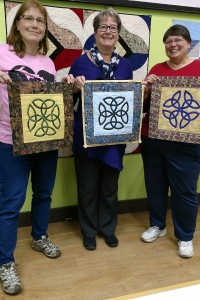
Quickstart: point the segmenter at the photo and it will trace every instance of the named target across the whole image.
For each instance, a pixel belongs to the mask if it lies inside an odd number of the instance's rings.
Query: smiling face
[[[38,8],[31,7],[30,9],[24,12],[23,16],[20,16],[19,20],[17,22],[17,30],[19,31],[27,49],[31,47],[37,49],[40,41],[44,38],[46,29],[46,23],[41,21],[46,21]]]
[[[168,37],[165,42],[165,48],[166,54],[170,60],[179,60],[180,62],[185,59],[188,55],[188,51],[190,47],[190,43],[181,36],[171,36],[173,35],[169,36]]]
[[[109,27],[105,30],[107,31],[100,31],[103,30],[99,27],[97,29],[95,33],[96,43],[97,47],[101,54],[101,50],[104,50],[112,52],[119,38],[119,36],[118,25],[113,17],[107,17],[100,20],[99,26],[101,26],[102,25],[111,26],[111,28]],[[113,25],[113,28],[117,28],[117,32],[113,32],[112,27]]]

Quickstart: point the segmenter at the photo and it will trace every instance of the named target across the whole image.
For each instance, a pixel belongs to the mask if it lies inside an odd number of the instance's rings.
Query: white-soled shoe
[[[183,257],[184,258],[189,258],[193,256],[194,254],[193,244],[192,240],[190,241],[179,241],[178,244],[179,249],[178,252],[179,256]]]
[[[154,227],[149,227],[141,236],[141,240],[145,242],[152,242],[158,238],[158,237],[162,237],[166,235],[167,232],[165,227],[163,230],[158,229],[160,228],[156,226],[152,226]]]

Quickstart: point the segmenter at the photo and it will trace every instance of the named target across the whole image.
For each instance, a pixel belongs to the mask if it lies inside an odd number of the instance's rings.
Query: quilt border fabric
[[[116,80],[108,81],[110,80],[93,81],[87,80],[82,91],[82,105],[83,121],[84,143],[84,147],[90,147],[107,145],[135,143],[137,144],[141,142],[140,132],[141,132],[142,109],[143,89],[141,82],[137,81],[129,80]],[[105,135],[101,135],[95,136],[94,133],[95,125],[93,111],[94,106],[93,97],[93,93],[100,91],[104,91],[114,93],[112,92],[124,91],[122,92],[130,91],[134,93],[134,108],[132,113],[133,117],[132,125],[132,133],[126,134]]]
[[[14,83],[8,84],[8,88],[9,102],[11,122],[13,141],[13,150],[15,155],[22,155],[43,152],[66,147],[71,147],[72,143],[73,119],[73,99],[71,86],[65,83],[47,82],[21,82],[19,83]],[[21,94],[62,94],[63,98],[64,118],[63,122],[64,130],[64,134],[62,138],[55,140],[50,140],[27,143],[24,142],[22,107],[21,100]],[[36,117],[35,119],[36,123],[37,121]]]
[[[152,86],[151,103],[150,109],[149,128],[149,137],[157,139],[175,141],[198,144],[200,143],[200,96],[197,100],[192,93],[193,91],[194,95],[199,89],[199,97],[200,95],[200,78],[196,77],[179,77],[168,76],[164,77],[159,77],[159,80]],[[159,126],[159,118],[161,116],[166,119],[169,124],[169,129],[163,129],[162,126]],[[164,99],[165,101],[161,103],[162,93],[163,88],[166,88],[168,91],[168,99]],[[189,124],[192,129],[188,130]]]

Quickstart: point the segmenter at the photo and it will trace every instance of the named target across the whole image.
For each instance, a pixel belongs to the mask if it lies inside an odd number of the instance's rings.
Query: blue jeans
[[[58,152],[57,150],[34,154],[13,157],[13,146],[8,144],[0,143],[0,265],[14,261],[14,252],[17,240],[17,233],[19,213],[24,203],[26,197],[26,193],[29,176],[31,172],[32,193],[31,215],[32,221],[32,230],[31,234],[34,239],[39,239],[41,236],[46,234],[48,226],[51,202],[51,196],[55,181]]]

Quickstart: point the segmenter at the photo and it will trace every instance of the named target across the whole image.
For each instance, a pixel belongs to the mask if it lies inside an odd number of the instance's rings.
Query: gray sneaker
[[[166,235],[167,232],[165,227],[163,230],[158,229],[160,228],[156,226],[152,226],[154,227],[149,227],[141,236],[141,240],[145,242],[152,242],[158,238],[158,237],[162,237]]]
[[[18,273],[17,267],[15,266],[14,262],[11,262],[7,264],[3,264],[0,268],[0,278],[2,282],[3,291],[6,293],[10,295],[14,295],[19,294],[22,290],[22,285],[19,278]]]
[[[40,237],[42,238],[38,240],[32,240],[32,249],[38,251],[43,252],[47,257],[52,258],[56,258],[60,256],[61,252],[58,247],[53,244],[48,238],[48,235],[44,235]]]

